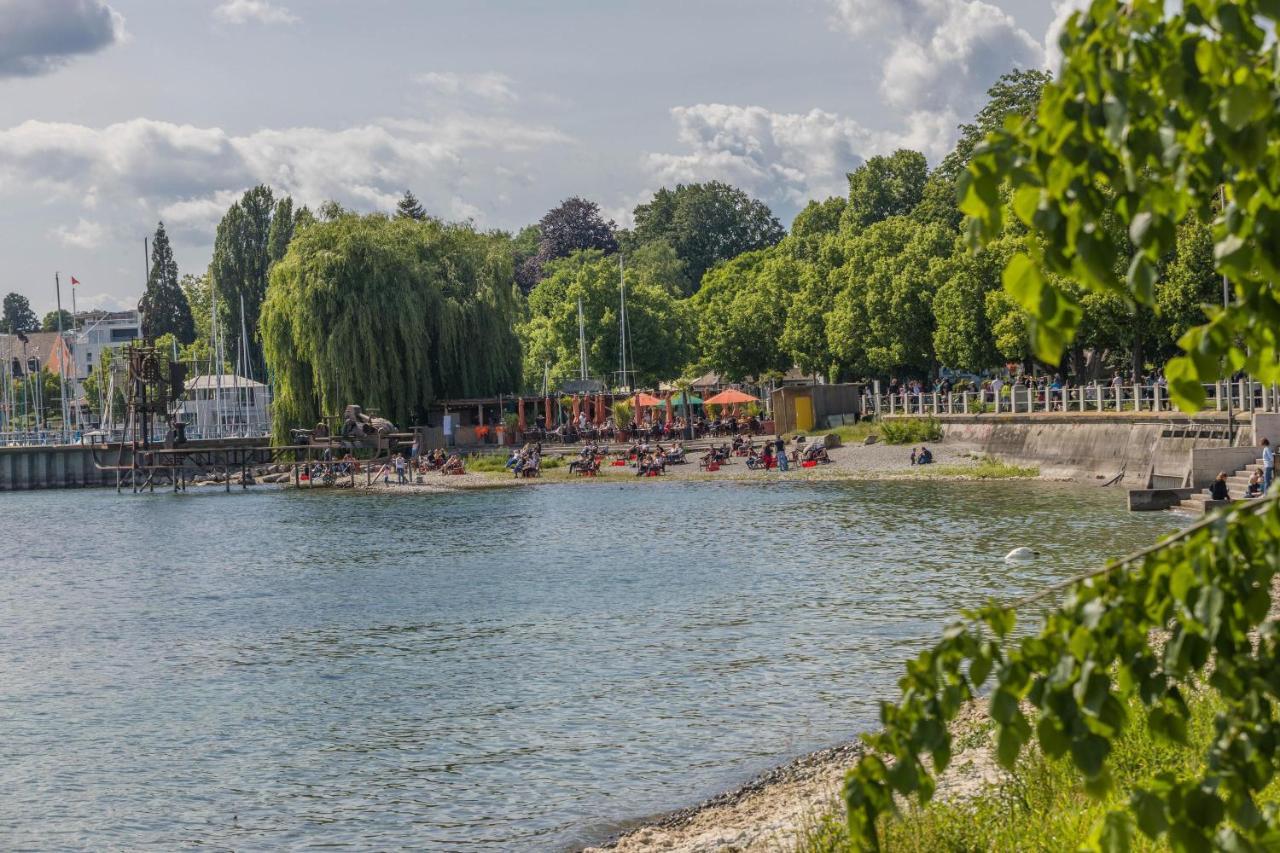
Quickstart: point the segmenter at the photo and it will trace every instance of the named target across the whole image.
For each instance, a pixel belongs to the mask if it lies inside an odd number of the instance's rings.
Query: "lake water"
[[[0,494],[0,846],[7,848],[250,849],[325,846],[351,849],[555,850],[600,840],[624,821],[693,803],[792,756],[839,741],[876,722],[876,701],[891,696],[903,662],[963,606],[1019,595],[1152,541],[1178,523],[1171,515],[1129,515],[1118,491],[1029,482],[740,485],[696,483],[584,484],[431,496],[368,496],[264,491],[135,496],[96,491]],[[1007,566],[1002,555],[1017,545],[1035,545],[1045,556],[1032,565]]]

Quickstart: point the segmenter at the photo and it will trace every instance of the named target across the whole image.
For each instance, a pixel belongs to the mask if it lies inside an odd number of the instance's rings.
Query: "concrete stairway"
[[[1180,503],[1177,509],[1197,514],[1204,514],[1218,508],[1244,498],[1250,477],[1255,470],[1262,470],[1262,459],[1258,458],[1255,463],[1237,471],[1227,478],[1228,492],[1230,499],[1220,501],[1212,499],[1207,488]]]

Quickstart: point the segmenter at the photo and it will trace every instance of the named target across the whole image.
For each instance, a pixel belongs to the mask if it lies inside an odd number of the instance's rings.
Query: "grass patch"
[[[948,477],[984,480],[1019,479],[1039,477],[1039,468],[1019,466],[1004,463],[988,455],[979,458],[976,465],[945,464],[933,464],[916,468],[915,472],[922,477]]]
[[[506,464],[509,458],[509,454],[485,454],[467,458],[465,462],[467,472],[484,473],[503,473],[507,471]],[[541,468],[545,471],[563,467],[567,464],[564,458],[559,456],[544,456],[541,461]]]
[[[1187,745],[1174,744],[1150,733],[1145,724],[1145,712],[1136,700],[1129,703],[1129,722],[1107,763],[1117,784],[1101,800],[1085,795],[1076,772],[1067,759],[1051,760],[1035,749],[1028,749],[1007,782],[990,788],[968,802],[931,804],[922,808],[910,806],[897,816],[887,816],[881,823],[884,851],[1056,851],[1077,849],[1109,811],[1127,809],[1128,795],[1136,788],[1149,784],[1158,773],[1169,772],[1182,779],[1198,777],[1203,771],[1203,755],[1214,735],[1214,717],[1222,706],[1216,696],[1204,693],[1191,696]],[[824,816],[800,839],[797,849],[803,853],[847,853],[852,850],[842,813]],[[1135,830],[1131,851],[1167,850]],[[1263,794],[1262,800],[1274,803],[1280,794],[1280,783],[1274,783]]]
[[[880,434],[885,443],[893,445],[942,441],[943,436],[941,422],[935,418],[907,418],[902,419],[887,419],[880,424]]]

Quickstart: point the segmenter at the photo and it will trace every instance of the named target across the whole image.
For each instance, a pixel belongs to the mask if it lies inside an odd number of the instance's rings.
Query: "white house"
[[[186,434],[187,438],[210,438],[262,436],[270,433],[270,388],[264,384],[233,374],[199,376],[186,382],[186,399],[179,404],[178,415],[187,425]]]

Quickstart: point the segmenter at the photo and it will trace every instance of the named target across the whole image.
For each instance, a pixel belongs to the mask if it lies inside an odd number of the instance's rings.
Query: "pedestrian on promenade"
[[[1269,439],[1263,438],[1261,443],[1263,448],[1263,493],[1266,494],[1270,489],[1274,479],[1275,469],[1275,456],[1274,451],[1270,444]]]

